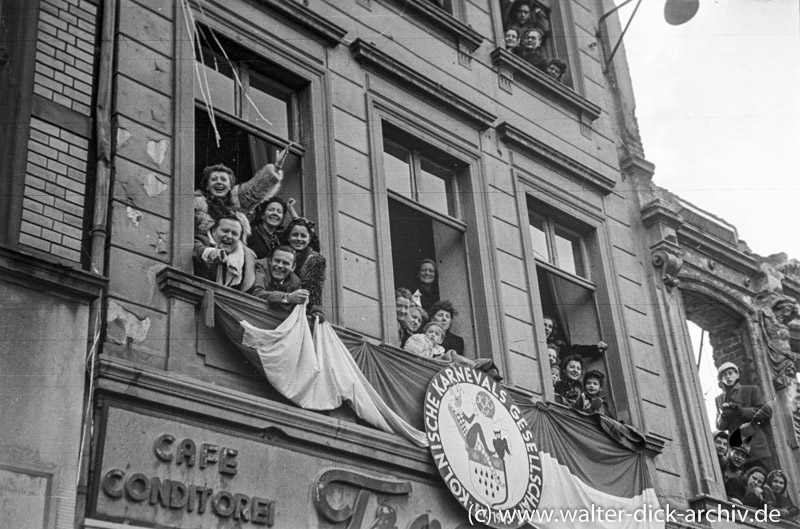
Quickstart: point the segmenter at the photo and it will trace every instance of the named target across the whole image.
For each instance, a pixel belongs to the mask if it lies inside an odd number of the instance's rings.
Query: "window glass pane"
[[[529,213],[530,221],[530,229],[531,239],[534,255],[538,259],[548,262],[551,261],[548,249],[544,218],[531,212]]]
[[[451,196],[452,181],[453,177],[451,172],[436,164],[424,158],[420,158],[421,173],[418,183],[418,202],[440,213],[455,217],[455,213]]]
[[[563,270],[582,277],[586,275],[583,262],[580,245],[580,238],[564,229],[556,226],[555,231],[555,242],[558,267]]]
[[[266,77],[255,71],[250,71],[250,85],[248,93],[253,103],[260,112],[271,124],[264,121],[249,102],[245,100],[241,104],[247,109],[244,113],[248,118],[249,122],[282,138],[290,139],[290,121],[291,111],[288,91],[282,90]]]
[[[411,184],[411,153],[407,150],[384,139],[384,170],[387,184],[387,188],[409,198],[413,198]]]
[[[193,74],[194,92],[196,99],[203,99],[201,87],[214,108],[233,114],[235,113],[235,85],[231,66],[223,56],[215,54],[206,48],[202,48],[202,64],[199,64],[199,82],[197,72]]]

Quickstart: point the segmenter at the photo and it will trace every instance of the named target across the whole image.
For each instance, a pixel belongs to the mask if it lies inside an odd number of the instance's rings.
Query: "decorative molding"
[[[664,224],[676,230],[678,230],[684,223],[683,217],[671,209],[664,200],[657,198],[644,206],[640,211],[641,218],[645,228],[649,228],[657,223]],[[677,240],[673,241],[677,245]]]
[[[678,234],[679,245],[689,251],[709,257],[718,263],[723,263],[732,269],[746,274],[753,277],[761,271],[758,261],[754,258],[710,235],[692,224],[685,223]]]
[[[97,388],[104,397],[127,402],[133,399],[144,405],[146,409],[178,409],[202,417],[212,424],[220,421],[237,426],[244,431],[272,432],[298,442],[315,445],[327,453],[339,452],[384,466],[388,464],[431,477],[438,476],[427,449],[414,446],[403,438],[369,427],[337,420],[320,413],[281,403],[201,381],[184,375],[158,370],[102,354],[99,358]]]
[[[480,130],[485,130],[491,127],[497,117],[478,105],[455,93],[392,57],[375,46],[361,39],[356,39],[349,47],[355,59],[365,66],[371,68],[378,73],[400,82],[400,86],[416,91],[454,113],[458,114],[478,126]]]
[[[480,46],[485,38],[480,33],[451,15],[441,8],[435,5],[429,0],[391,0],[406,12],[412,13],[428,24],[449,35],[456,41],[457,47],[460,53],[463,46],[465,53],[473,54]]]
[[[506,122],[502,122],[496,127],[498,137],[505,142],[552,166],[558,171],[576,179],[581,183],[587,183],[604,195],[609,194],[613,189],[616,182],[612,179],[567,156],[556,149],[535,138]]]
[[[334,47],[341,43],[347,33],[347,30],[333,23],[321,16],[315,11],[299,3],[290,1],[280,0],[255,0],[258,4],[268,8],[294,23],[304,28],[316,36],[321,38],[329,46]]]
[[[634,153],[626,156],[620,160],[620,165],[621,169],[626,176],[643,178],[650,181],[654,175],[655,171],[655,165],[651,162],[645,159],[644,157]]]
[[[661,269],[662,277],[662,281],[669,290],[679,285],[679,280],[677,276],[683,265],[682,252],[666,245],[657,248],[652,251],[652,262],[655,267]]]
[[[599,117],[602,111],[601,107],[591,102],[567,86],[551,77],[505,49],[499,47],[491,52],[490,56],[493,63],[499,70],[506,69],[513,72],[513,78],[529,86],[538,92],[542,93],[558,103],[569,108],[577,113],[579,117],[594,121]]]
[[[0,276],[5,280],[26,287],[34,288],[67,299],[87,303],[101,296],[106,288],[109,280],[104,277],[28,254],[0,246]]]

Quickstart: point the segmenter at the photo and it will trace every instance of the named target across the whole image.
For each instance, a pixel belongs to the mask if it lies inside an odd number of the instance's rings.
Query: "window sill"
[[[469,26],[458,20],[442,9],[434,5],[428,0],[392,0],[403,9],[416,15],[430,25],[442,32],[452,37],[456,42],[460,51],[465,51],[471,54],[480,46],[484,39],[481,34]]]
[[[104,277],[84,271],[71,266],[11,249],[7,247],[0,247],[0,267],[4,280],[27,287],[34,288],[61,297],[71,300],[79,300],[86,303],[101,296],[107,285],[108,279]]]
[[[554,79],[505,49],[498,47],[490,54],[493,64],[500,70],[500,75],[510,76],[512,81],[518,81],[528,86],[537,92],[544,94],[557,103],[564,106],[577,113],[581,120],[586,119],[593,122],[600,116],[602,109],[598,106],[577,93],[572,89]]]
[[[439,83],[434,81],[390,56],[373,45],[361,39],[356,39],[350,46],[351,53],[358,62],[389,78],[399,82],[399,86],[409,89],[421,94],[433,102],[475,124],[481,130],[486,130],[491,127],[497,117],[478,105],[444,87]]]

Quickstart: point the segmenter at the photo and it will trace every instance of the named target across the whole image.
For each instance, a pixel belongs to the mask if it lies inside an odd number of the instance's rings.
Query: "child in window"
[[[563,360],[562,365],[562,378],[555,386],[556,398],[556,402],[570,406],[573,406],[582,396],[584,389],[581,379],[584,368],[584,360],[578,355],[570,355]]]
[[[604,383],[605,376],[602,372],[595,370],[589,370],[584,377],[584,392],[582,398],[582,410],[589,413],[599,413],[603,415],[609,416],[609,409],[606,400],[601,394]]]
[[[558,365],[556,364],[551,364],[551,375],[553,382],[554,387],[560,382],[561,378],[561,371]]]
[[[560,352],[559,348],[556,344],[550,343],[547,346],[548,357],[550,366],[554,366],[558,367],[558,360]]]
[[[443,341],[445,332],[441,325],[436,322],[430,322],[424,328],[424,334],[415,334],[409,337],[404,347],[404,350],[417,354],[431,358],[441,357],[445,352],[444,348],[440,345]]]

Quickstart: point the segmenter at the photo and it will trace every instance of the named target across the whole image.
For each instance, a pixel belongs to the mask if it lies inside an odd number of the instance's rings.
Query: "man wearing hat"
[[[727,495],[730,500],[737,500],[741,501],[744,496],[747,487],[743,475],[742,467],[748,462],[749,456],[749,449],[745,446],[737,446],[729,448],[723,467],[723,481]]]
[[[753,466],[759,465],[771,470],[775,467],[767,437],[763,428],[768,426],[772,411],[770,405],[766,403],[761,389],[757,386],[740,384],[739,380],[740,376],[738,367],[732,362],[727,362],[718,368],[718,380],[723,393],[716,397],[717,417],[716,425],[718,429],[730,432],[729,442],[732,448],[737,445],[745,444],[749,438],[750,458],[744,465],[743,470]],[[738,438],[742,438],[742,443],[734,442]]]

